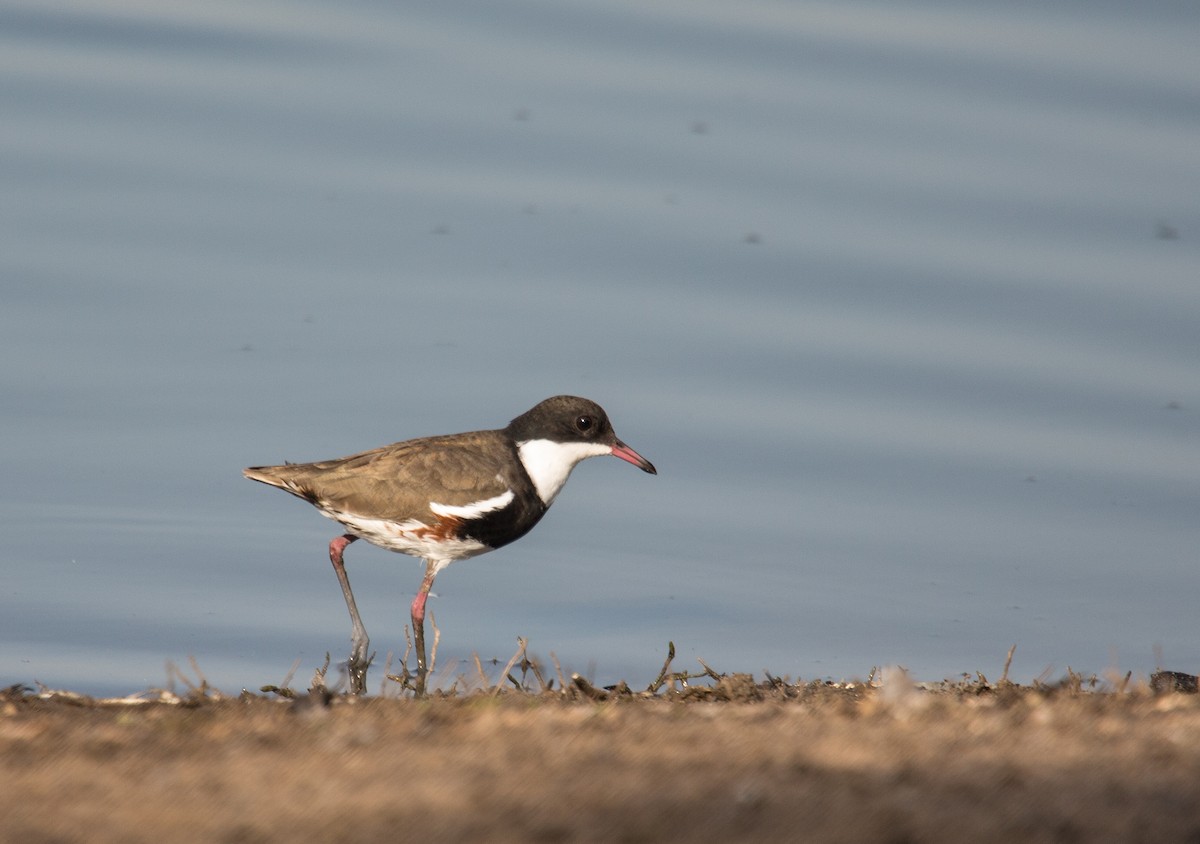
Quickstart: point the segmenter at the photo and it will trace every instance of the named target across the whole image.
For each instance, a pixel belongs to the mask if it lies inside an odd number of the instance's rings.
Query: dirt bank
[[[931,690],[912,689],[903,679],[875,688],[762,683],[734,676],[697,694],[615,695],[598,702],[576,688],[569,694],[476,693],[430,700],[334,697],[288,701],[269,694],[227,698],[205,691],[171,703],[107,704],[12,688],[0,703],[0,813],[6,842],[154,842],[188,840],[243,842],[466,840],[534,841],[787,840],[822,841],[1200,841],[1200,698],[1184,694],[1153,695],[1147,688],[1104,692],[975,684]]]

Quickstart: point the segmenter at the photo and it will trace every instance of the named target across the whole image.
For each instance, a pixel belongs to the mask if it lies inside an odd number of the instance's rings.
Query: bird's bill
[[[626,461],[651,474],[657,474],[655,466],[631,448],[618,439],[611,450],[612,455]]]

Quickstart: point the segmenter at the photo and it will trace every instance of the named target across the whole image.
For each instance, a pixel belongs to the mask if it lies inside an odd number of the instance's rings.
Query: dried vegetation
[[[900,669],[875,670],[862,682],[838,683],[676,668],[671,652],[654,682],[644,689],[601,687],[530,656],[523,642],[506,666],[475,663],[460,673],[443,672],[428,697],[415,699],[400,670],[373,696],[352,698],[326,686],[322,670],[307,691],[282,685],[231,697],[207,686],[194,664],[189,676],[176,671],[171,688],[119,700],[99,700],[52,690],[12,687],[0,695],[0,804],[7,839],[33,842],[197,840],[239,842],[416,840],[563,841],[751,840],[862,841],[1200,841],[1200,701],[1192,675],[1161,672],[1146,680],[1078,675],[1021,685],[976,674],[938,683],[915,683]]]

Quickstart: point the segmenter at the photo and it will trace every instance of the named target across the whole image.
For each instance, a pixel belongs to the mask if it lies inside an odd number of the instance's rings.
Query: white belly
[[[413,520],[401,523],[385,520],[365,518],[335,511],[322,511],[324,515],[344,525],[354,535],[386,549],[435,562],[438,571],[454,561],[479,555],[493,549],[473,538],[438,537],[426,524]]]

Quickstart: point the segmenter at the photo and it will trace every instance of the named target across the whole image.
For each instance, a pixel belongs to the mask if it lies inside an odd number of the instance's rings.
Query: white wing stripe
[[[487,513],[502,509],[512,502],[515,496],[514,491],[510,489],[497,496],[465,505],[448,505],[435,502],[431,502],[429,506],[431,511],[437,516],[471,519],[477,518]]]

